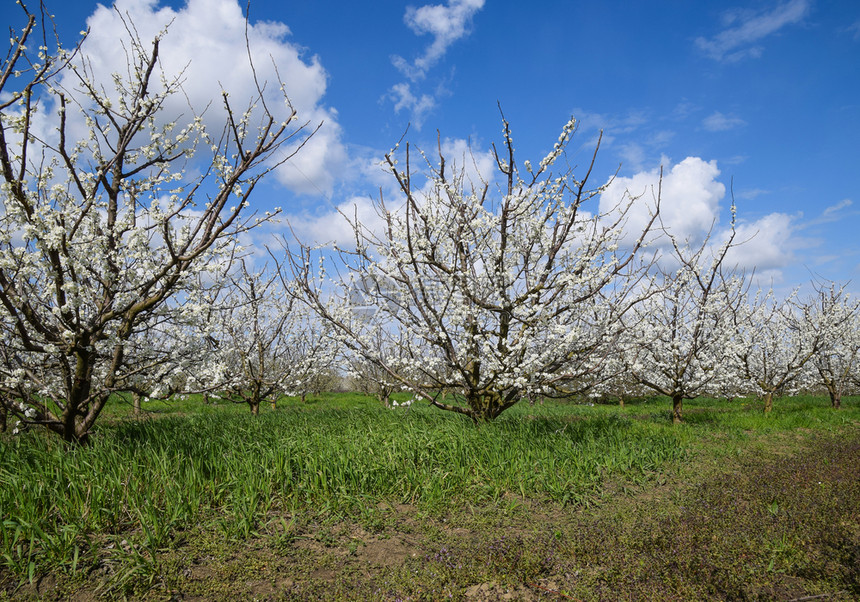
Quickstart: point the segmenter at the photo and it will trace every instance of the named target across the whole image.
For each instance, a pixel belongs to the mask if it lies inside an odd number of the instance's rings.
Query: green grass
[[[231,402],[220,399],[212,398],[209,403],[203,403],[203,396],[199,394],[191,395],[174,397],[166,400],[155,399],[146,401],[141,404],[143,416],[156,417],[174,415],[209,414],[222,414],[227,413],[244,414],[249,412],[248,404]],[[326,408],[335,409],[379,409],[379,402],[373,398],[355,393],[334,393],[326,392],[319,395],[309,395],[304,403],[297,397],[284,396],[277,401],[277,408],[314,409]],[[133,408],[130,395],[117,395],[112,396],[103,410],[101,417],[109,422],[133,417]],[[397,393],[393,398],[402,401],[410,396],[405,393]],[[262,406],[269,407],[269,403]]]
[[[516,406],[494,423],[475,426],[461,417],[416,404],[409,411],[381,409],[375,400],[351,394],[327,394],[303,404],[295,399],[282,399],[274,411],[266,406],[255,419],[244,406],[223,403],[205,405],[196,400],[145,403],[145,419],[129,419],[130,407],[119,399],[112,400],[90,447],[74,448],[36,431],[0,440],[0,600],[4,584],[37,582],[45,574],[71,585],[100,574],[101,595],[144,591],[167,580],[187,547],[239,548],[251,541],[265,541],[267,549],[290,550],[310,531],[323,548],[344,545],[349,555],[360,553],[362,538],[326,533],[330,525],[356,524],[372,532],[391,528],[397,521],[381,509],[405,506],[426,522],[417,528],[433,541],[446,541],[450,522],[467,521],[489,508],[495,522],[476,528],[492,537],[482,545],[453,552],[434,553],[420,566],[433,568],[437,594],[485,574],[504,574],[521,582],[552,569],[545,555],[570,553],[570,533],[560,538],[540,530],[505,540],[505,519],[535,507],[565,514],[585,508],[605,508],[614,495],[650,487],[693,466],[699,473],[720,472],[726,461],[751,451],[761,461],[777,449],[793,451],[792,434],[801,431],[828,433],[855,427],[860,420],[857,398],[845,399],[842,411],[832,411],[821,397],[781,400],[767,417],[750,401],[696,400],[685,404],[686,425],[672,426],[669,400],[655,399],[620,407],[552,403]],[[771,572],[800,564],[798,535],[773,532],[762,545]],[[773,517],[787,508],[776,496],[757,510]],[[664,518],[675,521],[684,513],[675,507]],[[541,551],[535,556],[521,550],[515,560],[517,546]],[[426,530],[433,524],[442,526],[435,534]],[[720,501],[719,488],[707,494]],[[576,535],[582,550],[591,549]]]

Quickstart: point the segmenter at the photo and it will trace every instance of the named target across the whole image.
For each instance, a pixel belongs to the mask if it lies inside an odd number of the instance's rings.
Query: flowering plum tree
[[[391,395],[401,389],[401,383],[390,375],[382,366],[395,362],[402,364],[407,360],[406,354],[412,352],[412,347],[405,341],[392,341],[381,331],[377,331],[375,357],[384,358],[383,362],[379,363],[368,360],[365,356],[353,353],[346,353],[345,359],[349,377],[352,381],[354,387],[364,394],[376,397],[385,408],[391,408]],[[411,358],[414,362],[418,358]]]
[[[126,350],[121,383],[122,389],[117,391],[123,397],[130,395],[135,416],[142,412],[141,401],[148,399],[163,400],[177,395],[208,394],[219,389],[223,374],[223,367],[217,360],[216,340],[210,334],[220,328],[219,318],[223,309],[219,303],[219,296],[224,289],[222,278],[213,278],[213,272],[204,272],[193,287],[169,299],[161,309],[147,320],[145,327],[135,330],[125,343]]]
[[[832,284],[828,288],[819,285],[812,310],[801,315],[807,323],[808,330],[826,328],[826,335],[820,347],[812,356],[810,364],[818,381],[827,391],[834,409],[840,409],[842,396],[851,384],[860,360],[860,301],[851,298],[845,291],[845,287]]]
[[[707,240],[697,249],[679,245],[673,236],[667,234],[672,243],[674,254],[669,260],[675,260],[678,266],[675,270],[660,269],[653,293],[622,318],[625,325],[619,348],[629,375],[637,382],[673,400],[673,422],[681,423],[683,400],[695,398],[706,393],[718,393],[741,385],[731,351],[734,344],[733,317],[743,300],[744,278],[722,267],[734,238],[734,230],[726,241],[711,257]]]
[[[250,273],[242,260],[241,268],[225,287],[207,337],[211,341],[213,350],[202,362],[208,379],[196,375],[189,381],[199,383],[208,380],[209,387],[217,396],[235,403],[247,403],[253,415],[258,415],[261,403],[268,402],[274,406],[281,395],[297,392],[304,398],[307,391],[316,387],[322,376],[332,370],[337,350],[334,342],[306,305],[296,302],[287,282],[281,280],[277,273],[264,269]]]
[[[588,204],[604,187],[587,188],[597,151],[581,177],[563,165],[564,150],[576,128],[573,118],[565,126],[554,148],[536,165],[516,161],[510,128],[503,116],[503,150],[493,149],[497,182],[485,174],[469,177],[464,166],[443,155],[440,144],[438,163],[419,153],[428,170],[424,181],[412,170],[413,155],[407,143],[401,169],[396,148],[386,155],[384,165],[396,181],[400,194],[396,200],[379,199],[375,206],[382,225],[380,233],[354,218],[355,250],[340,250],[339,259],[346,267],[337,278],[329,278],[325,267],[315,272],[315,249],[303,245],[290,254],[294,275],[307,300],[352,352],[375,364],[405,388],[439,408],[464,414],[476,421],[492,420],[523,398],[554,388],[561,373],[591,352],[602,334],[588,316],[601,292],[612,291],[602,311],[611,313],[614,302],[629,295],[633,279],[640,267],[637,256],[656,213],[632,246],[620,247],[621,229],[631,198],[611,216],[587,212]],[[381,353],[380,337],[408,346],[404,354]]]
[[[288,323],[287,329],[290,353],[286,364],[281,368],[288,376],[285,381],[284,394],[298,397],[303,404],[309,394],[318,395],[324,391],[330,391],[340,386],[343,376],[339,362],[341,349],[337,342],[331,335],[330,328],[316,316],[307,305],[294,301]],[[291,286],[291,294],[296,294]]]
[[[181,316],[182,312],[172,311],[160,312],[163,318],[160,322],[154,316],[148,321],[146,329],[137,329],[125,343],[125,362],[121,373],[123,390],[116,392],[130,395],[134,414],[139,415],[142,410],[142,401],[150,398],[163,399],[181,391],[185,383],[181,370],[184,365],[194,360],[200,350],[197,345],[197,338],[186,331],[187,326],[177,323],[174,318]]]
[[[292,149],[300,148],[307,131],[301,126],[294,127],[295,114],[284,94],[285,109],[270,109],[262,97],[263,83],[249,93],[262,107],[236,112],[223,94],[224,128],[212,133],[191,106],[186,117],[164,114],[167,100],[182,97],[181,78],[160,74],[160,37],[147,46],[137,36],[132,22],[117,36],[127,55],[127,69],[107,81],[97,81],[86,53],[48,47],[50,24],[41,23],[24,7],[25,26],[11,34],[11,48],[0,66],[0,203],[0,322],[6,347],[0,372],[0,389],[6,408],[24,422],[40,424],[70,441],[85,441],[110,394],[127,387],[128,340],[144,332],[170,299],[187,293],[209,267],[230,261],[236,234],[258,223],[245,209],[257,181],[292,155],[273,156],[288,139]]]
[[[797,290],[784,299],[777,299],[772,290],[767,292],[759,291],[749,303],[741,306],[736,322],[736,331],[740,344],[736,347],[743,374],[755,393],[762,398],[764,413],[772,411],[774,396],[782,392],[812,384],[811,373],[806,369],[808,363],[824,346],[829,336],[827,318],[813,311],[813,302],[798,300]]]

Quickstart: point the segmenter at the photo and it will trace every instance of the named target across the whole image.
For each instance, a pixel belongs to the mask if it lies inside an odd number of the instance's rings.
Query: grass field
[[[552,403],[516,406],[494,423],[475,426],[461,417],[418,405],[391,411],[362,396],[327,394],[303,404],[290,398],[252,418],[246,406],[151,401],[140,419],[132,417],[128,405],[114,399],[90,447],[75,449],[35,431],[0,439],[0,599],[165,599],[592,600],[724,600],[860,599],[860,398],[846,398],[840,411],[831,411],[825,398],[801,397],[779,400],[772,415],[764,416],[753,400],[687,402],[684,425],[672,426],[669,400],[655,399],[619,407]]]

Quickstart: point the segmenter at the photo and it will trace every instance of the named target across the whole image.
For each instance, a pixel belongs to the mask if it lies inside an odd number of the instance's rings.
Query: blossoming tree
[[[772,411],[774,397],[784,392],[799,389],[815,383],[807,364],[824,346],[829,337],[828,319],[813,310],[813,303],[799,300],[797,290],[781,300],[772,291],[758,291],[750,301],[742,306],[736,324],[736,331],[740,345],[736,347],[743,375],[753,390],[763,401],[763,409],[765,413]]]
[[[392,408],[391,395],[400,390],[402,386],[400,382],[389,374],[382,366],[395,362],[402,364],[409,360],[415,363],[420,363],[420,358],[410,357],[406,355],[415,351],[414,347],[404,340],[393,341],[381,331],[377,331],[376,348],[374,352],[374,357],[384,358],[384,362],[380,363],[368,360],[364,355],[353,353],[345,353],[343,359],[347,370],[347,374],[355,388],[363,394],[375,397],[385,408]]]
[[[306,130],[293,124],[296,116],[284,94],[284,108],[268,106],[262,96],[263,83],[249,93],[249,110],[236,111],[226,95],[207,112],[223,111],[224,123],[221,131],[211,131],[191,106],[185,117],[165,114],[168,99],[183,98],[180,75],[163,74],[160,69],[160,36],[148,44],[138,38],[132,22],[116,34],[127,55],[128,67],[109,81],[96,81],[92,65],[81,46],[69,52],[50,42],[49,27],[24,7],[24,28],[12,32],[10,49],[0,65],[0,203],[0,323],[7,346],[0,369],[0,388],[6,409],[26,423],[40,424],[70,441],[85,441],[112,391],[123,390],[128,376],[128,340],[147,329],[150,319],[166,309],[169,300],[193,288],[202,272],[230,260],[236,234],[256,224],[245,208],[258,181],[291,154],[274,155],[288,139],[293,150],[300,146]]]
[[[268,402],[274,407],[281,395],[297,393],[304,399],[308,390],[314,389],[321,376],[333,370],[337,351],[335,342],[305,305],[296,301],[287,281],[281,280],[277,272],[264,269],[249,272],[243,260],[238,273],[230,277],[211,328],[210,338],[215,349],[203,363],[217,365],[214,371],[220,378],[209,378],[215,395],[236,403],[247,403],[252,413],[257,416],[261,403]],[[205,380],[196,376],[196,383]]]
[[[843,394],[852,386],[860,360],[860,301],[851,298],[842,286],[832,283],[827,287],[819,286],[814,297],[812,310],[802,315],[811,331],[826,329],[826,336],[821,345],[813,355],[810,364],[813,374],[812,379],[817,381],[827,392],[830,398],[832,408],[840,409]]]
[[[673,236],[667,235],[672,242],[673,255],[662,261],[676,263],[676,269],[661,268],[652,293],[623,317],[624,327],[618,347],[629,377],[636,382],[672,399],[674,423],[681,423],[683,400],[740,388],[741,383],[732,351],[735,345],[733,319],[739,306],[744,300],[744,279],[723,265],[734,238],[734,230],[728,239],[712,255],[707,240],[695,250],[678,243]]]
[[[325,268],[314,271],[316,250],[306,246],[291,250],[293,273],[306,299],[352,352],[377,365],[406,389],[441,409],[462,413],[476,421],[492,420],[522,399],[556,387],[559,375],[590,353],[602,334],[589,315],[599,294],[610,291],[602,310],[612,313],[615,302],[630,295],[645,231],[631,247],[620,247],[621,230],[630,200],[610,217],[588,212],[589,203],[604,187],[588,188],[596,152],[580,177],[564,164],[564,151],[576,128],[573,118],[566,124],[554,148],[536,165],[516,160],[510,127],[503,117],[503,148],[494,150],[495,178],[483,173],[469,178],[463,162],[444,156],[440,148],[437,163],[418,153],[428,170],[424,179],[413,170],[414,155],[408,144],[401,158],[396,147],[384,160],[401,193],[396,199],[379,199],[375,206],[383,228],[379,232],[352,218],[356,248],[340,251],[341,275],[330,278]],[[379,338],[409,347],[401,354],[382,353],[390,345]]]

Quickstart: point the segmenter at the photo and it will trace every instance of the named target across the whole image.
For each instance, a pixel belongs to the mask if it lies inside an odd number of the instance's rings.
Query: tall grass
[[[237,539],[252,535],[262,524],[286,514],[350,514],[381,500],[414,504],[428,512],[497,499],[508,493],[567,503],[586,502],[609,474],[635,479],[683,457],[698,428],[745,428],[727,423],[729,412],[709,411],[710,421],[673,429],[661,404],[595,408],[555,404],[517,407],[494,423],[475,426],[461,417],[415,406],[408,411],[389,411],[350,397],[340,409],[333,400],[303,406],[290,402],[254,417],[231,406],[192,413],[185,407],[180,415],[102,425],[88,447],[70,448],[55,438],[32,432],[0,441],[0,565],[24,578],[47,569],[73,571],[106,559],[133,559],[132,567],[154,561],[158,551],[174,546],[183,533],[201,524]]]

